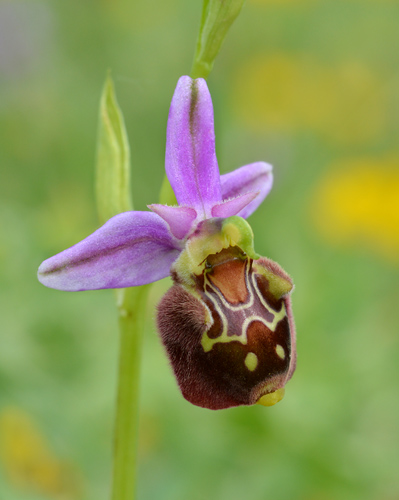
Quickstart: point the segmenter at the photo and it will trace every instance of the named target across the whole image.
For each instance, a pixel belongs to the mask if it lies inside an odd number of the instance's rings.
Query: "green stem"
[[[136,493],[136,480],[139,410],[139,389],[141,350],[147,298],[150,285],[118,290],[118,301],[120,336],[120,346],[117,405],[115,423],[113,480],[112,485],[112,500],[134,500]]]

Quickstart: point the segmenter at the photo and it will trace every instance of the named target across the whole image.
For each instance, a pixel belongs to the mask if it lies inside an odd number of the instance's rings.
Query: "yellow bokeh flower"
[[[314,192],[310,199],[310,211],[312,220],[321,235],[332,245],[346,245],[371,249],[386,258],[399,264],[399,158],[387,159],[374,159],[366,158],[348,161],[342,161],[333,165],[315,187]]]
[[[57,458],[51,450],[44,435],[40,431],[29,415],[19,409],[13,407],[3,408],[0,414],[0,463],[10,484],[22,489],[47,495],[51,498],[66,500],[81,498],[81,487],[75,470],[68,464]]]
[[[232,107],[241,121],[253,130],[263,130],[267,129],[288,132],[310,129],[335,142],[353,144],[364,143],[380,137],[385,130],[387,117],[387,97],[384,91],[383,81],[365,65],[359,62],[345,62],[335,66],[319,63],[309,56],[278,53],[271,55],[259,55],[246,62],[238,71],[234,80],[232,95]]]

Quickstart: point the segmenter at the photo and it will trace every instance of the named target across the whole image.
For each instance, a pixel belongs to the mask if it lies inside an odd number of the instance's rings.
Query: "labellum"
[[[218,219],[209,220],[196,234],[186,250],[191,258],[202,241],[203,247],[219,249],[191,268],[191,273],[181,269],[184,255],[175,264],[172,274],[174,284],[162,299],[158,309],[158,327],[183,396],[193,404],[210,409],[220,409],[234,406],[258,403],[268,406],[277,402],[283,397],[285,384],[292,375],[295,368],[295,335],[289,293],[293,287],[291,279],[275,262],[262,257],[255,259],[248,255],[256,256],[242,231],[244,227],[238,217],[232,217],[220,223]],[[238,238],[249,253],[235,243]]]

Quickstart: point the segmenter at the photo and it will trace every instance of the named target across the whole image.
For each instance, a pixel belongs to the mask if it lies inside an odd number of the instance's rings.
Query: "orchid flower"
[[[212,409],[259,403],[270,405],[281,399],[285,385],[295,370],[295,332],[289,293],[293,287],[291,278],[275,263],[256,254],[253,247],[253,233],[245,219],[254,212],[270,191],[273,179],[271,166],[263,162],[252,163],[220,177],[216,156],[212,100],[205,81],[184,76],[179,79],[172,101],[168,119],[165,166],[166,174],[177,199],[178,206],[155,204],[149,205],[150,211],[130,211],[115,216],[81,242],[43,262],[38,271],[39,280],[48,287],[69,291],[130,287],[147,284],[171,275],[174,284],[163,298],[158,308],[158,328],[183,396],[193,404]]]

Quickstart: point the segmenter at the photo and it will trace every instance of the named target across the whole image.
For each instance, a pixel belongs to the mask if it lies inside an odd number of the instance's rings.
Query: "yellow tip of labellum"
[[[281,388],[276,391],[265,395],[260,398],[257,402],[256,404],[259,404],[265,406],[272,406],[274,405],[283,399],[285,392],[285,388]]]

